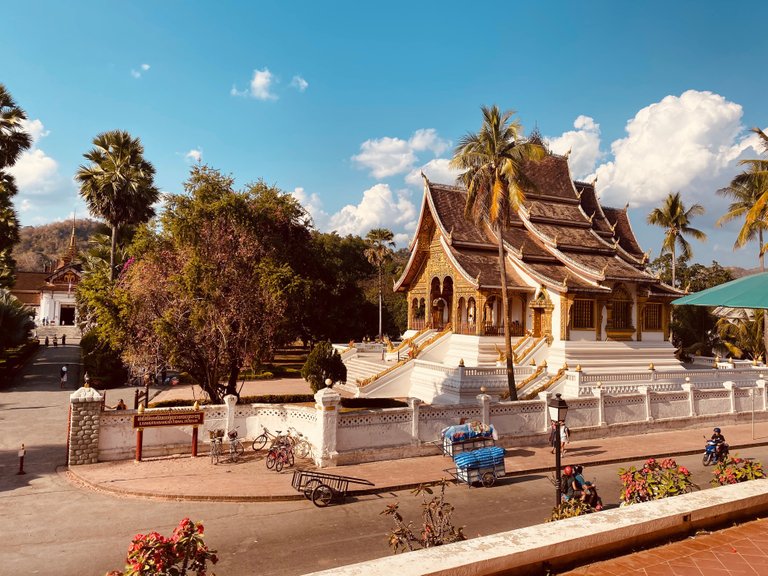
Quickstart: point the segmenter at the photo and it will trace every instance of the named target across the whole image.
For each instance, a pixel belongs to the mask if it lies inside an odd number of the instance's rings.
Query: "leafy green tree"
[[[759,256],[760,270],[765,272],[764,257],[766,246],[763,240],[764,231],[768,228],[768,223],[765,203],[754,213],[753,208],[760,203],[761,198],[768,193],[768,175],[762,173],[753,166],[751,170],[737,175],[728,186],[717,190],[717,194],[732,199],[727,212],[716,222],[718,226],[737,219],[745,219],[734,244],[734,249],[741,248],[748,242],[757,239]]]
[[[12,248],[19,240],[19,225],[17,215],[12,203],[12,198],[18,191],[13,176],[8,173],[7,169],[13,166],[23,151],[27,150],[31,145],[32,141],[23,124],[27,117],[23,109],[18,106],[4,85],[0,83],[0,287],[10,287],[14,281],[15,263],[11,255]]]
[[[675,306],[671,325],[672,343],[677,349],[677,356],[684,361],[689,361],[694,354],[709,356],[713,355],[715,350],[721,345],[716,327],[716,319],[708,308],[699,306]],[[685,261],[679,258],[678,263],[680,275],[680,283],[693,293],[724,283],[733,279],[731,273],[714,260],[709,267],[698,263],[688,266]],[[670,254],[665,254],[665,258],[670,258]]]
[[[257,364],[290,336],[285,330],[285,313],[294,294],[303,292],[306,282],[285,259],[290,243],[309,240],[306,214],[293,197],[259,182],[240,192],[235,190],[233,180],[208,166],[193,166],[185,187],[186,194],[169,194],[157,233],[146,228],[131,245],[136,258],[121,275],[120,284],[126,290],[129,302],[122,315],[128,326],[123,359],[134,365],[150,366],[159,358],[167,358],[175,367],[190,374],[214,402],[220,402],[225,394],[237,394],[237,378],[242,367]]]
[[[706,240],[706,233],[694,228],[690,224],[693,217],[704,213],[704,207],[696,203],[687,210],[681,199],[679,192],[667,195],[661,208],[656,208],[647,216],[647,223],[666,229],[661,251],[671,253],[672,259],[672,286],[676,286],[676,248],[679,247],[683,258],[688,261],[692,256],[692,248],[684,236],[689,235],[698,240]]]
[[[763,334],[763,324],[762,311],[739,309],[731,312],[728,317],[720,318],[716,324],[717,333],[722,344],[729,355],[738,359],[746,358],[755,359],[764,356],[765,352]]]
[[[126,131],[115,130],[98,134],[93,141],[94,148],[83,155],[91,164],[80,167],[75,177],[80,184],[80,193],[92,214],[104,219],[112,231],[112,238],[110,254],[110,277],[113,281],[117,274],[115,259],[118,231],[122,226],[147,222],[155,215],[153,205],[158,199],[160,194],[154,183],[155,170],[152,164],[144,158],[144,149],[139,138],[134,138]]]
[[[311,351],[301,371],[302,377],[309,382],[314,394],[321,389],[326,387],[326,380],[330,379],[332,383],[345,382],[347,377],[347,370],[339,354],[328,341],[322,341],[317,343]]]
[[[380,340],[383,336],[382,327],[383,288],[382,281],[384,265],[392,258],[392,250],[396,244],[393,242],[394,235],[391,230],[384,228],[377,228],[369,231],[366,237],[366,241],[367,247],[365,251],[365,255],[368,260],[376,269],[378,273],[378,287],[379,325],[378,336]]]
[[[0,330],[0,352],[19,346],[26,342],[29,338],[34,328],[33,315],[33,311],[29,308],[25,306],[7,290],[0,289]]]
[[[469,133],[461,138],[454,151],[450,166],[463,171],[456,180],[467,189],[465,215],[477,222],[487,219],[497,238],[503,315],[505,326],[505,347],[510,400],[517,400],[517,393],[515,384],[511,335],[509,328],[509,294],[507,288],[506,258],[502,232],[508,226],[511,210],[516,210],[524,201],[524,187],[528,182],[523,171],[525,163],[543,158],[547,152],[539,142],[522,140],[522,127],[512,111],[501,112],[496,105],[490,107],[482,106],[483,123],[478,133]]]

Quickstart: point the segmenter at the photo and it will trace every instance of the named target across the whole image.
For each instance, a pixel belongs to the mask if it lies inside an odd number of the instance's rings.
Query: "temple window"
[[[658,303],[647,303],[644,308],[644,315],[643,330],[650,331],[658,331],[662,330],[662,304]]]
[[[571,312],[572,328],[578,330],[590,330],[594,329],[594,300],[576,299],[571,308]]]

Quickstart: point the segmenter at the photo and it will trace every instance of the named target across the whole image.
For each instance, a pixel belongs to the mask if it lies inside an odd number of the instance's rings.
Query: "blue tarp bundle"
[[[493,446],[478,449],[473,451],[461,452],[454,455],[454,462],[458,468],[488,468],[502,465],[504,461],[504,451],[503,447]]]
[[[443,430],[443,436],[451,442],[461,442],[480,437],[493,437],[494,431],[493,425],[484,425],[480,422],[471,422],[469,423],[451,426]]]

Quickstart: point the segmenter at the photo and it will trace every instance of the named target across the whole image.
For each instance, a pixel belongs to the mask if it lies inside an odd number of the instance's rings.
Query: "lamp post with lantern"
[[[564,425],[568,409],[566,401],[562,398],[560,393],[557,393],[554,398],[550,397],[547,404],[550,420],[555,423],[555,456],[556,478],[556,506],[560,506],[562,495],[561,464],[561,440],[560,431],[561,421]]]

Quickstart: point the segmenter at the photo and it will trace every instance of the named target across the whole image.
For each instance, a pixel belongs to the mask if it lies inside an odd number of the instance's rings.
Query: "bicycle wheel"
[[[245,450],[245,449],[241,441],[238,439],[235,444],[235,450],[238,456],[239,457],[240,457],[244,456]]]
[[[275,466],[275,471],[279,473],[280,472],[282,471],[285,461],[285,455],[281,453],[282,454],[278,454],[276,459]]]
[[[219,460],[220,451],[218,442],[214,441],[211,445],[210,455],[211,463],[213,464],[217,464]]]
[[[268,440],[266,434],[261,434],[254,439],[252,445],[252,449],[255,451],[259,451],[263,449],[266,445]]]
[[[274,468],[276,463],[277,458],[277,454],[276,451],[270,451],[267,456],[266,461],[266,466],[269,470],[270,469]]]
[[[231,462],[238,462],[239,458],[238,452],[237,452],[236,448],[236,444],[230,442],[229,449],[229,457]]]
[[[311,450],[309,443],[305,440],[300,440],[294,448],[296,455],[300,458],[307,458]]]
[[[312,501],[316,506],[321,507],[326,507],[331,501],[333,497],[333,493],[332,489],[328,486],[321,483],[316,487],[314,489],[312,493]]]

